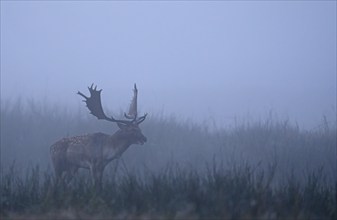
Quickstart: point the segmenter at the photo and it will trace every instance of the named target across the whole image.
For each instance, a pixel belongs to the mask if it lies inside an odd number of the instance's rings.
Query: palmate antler
[[[85,98],[84,102],[86,102],[86,104],[91,114],[95,116],[99,119],[101,119],[113,122],[126,124],[130,124],[134,123],[139,124],[144,121],[147,115],[147,114],[137,119],[137,92],[136,83],[135,86],[135,95],[131,104],[131,106],[134,101],[136,103],[134,107],[130,106],[129,114],[132,113],[133,118],[129,118],[127,119],[132,119],[131,121],[125,120],[118,120],[114,118],[111,116],[110,118],[106,116],[103,110],[101,102],[101,94],[102,88],[101,90],[97,90],[97,86],[93,87],[93,83],[90,88],[89,86],[88,88],[90,93],[90,97],[85,96],[84,94],[79,91],[78,92],[77,94]],[[131,112],[131,108],[135,109],[135,113],[133,109]]]
[[[137,117],[137,99],[138,91],[135,83],[134,86],[134,91],[133,89],[134,94],[130,104],[129,110],[128,114],[124,113],[124,116],[129,119],[135,119],[133,118]]]
[[[137,89],[136,82],[134,85],[134,91],[133,89],[134,94],[129,107],[129,111],[128,114],[124,113],[124,116],[128,119],[132,119],[136,118],[136,123],[139,124],[143,121],[144,121],[147,115],[148,114],[144,114],[144,116],[137,118],[138,117],[137,102],[138,91]]]

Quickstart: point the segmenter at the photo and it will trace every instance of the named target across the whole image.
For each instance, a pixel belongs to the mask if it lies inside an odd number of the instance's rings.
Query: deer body
[[[137,113],[129,114],[127,118],[134,114],[134,118],[132,121],[120,120],[115,120],[113,117],[107,118],[101,109],[100,96],[99,96],[100,92],[92,88],[89,88],[91,95],[90,99],[82,94],[78,93],[85,97],[89,109],[96,117],[117,123],[119,130],[112,135],[101,133],[96,133],[60,139],[50,147],[50,153],[56,176],[57,181],[62,180],[69,181],[79,168],[89,169],[95,186],[97,189],[101,189],[102,176],[104,169],[108,163],[115,159],[120,157],[131,144],[144,144],[147,140],[138,126],[141,122],[145,120],[146,115],[137,119]],[[133,103],[137,101],[134,97]]]

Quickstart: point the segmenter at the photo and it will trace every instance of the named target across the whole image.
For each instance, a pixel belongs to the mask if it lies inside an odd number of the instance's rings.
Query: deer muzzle
[[[143,135],[139,141],[139,144],[142,145],[147,141],[147,138],[144,136]]]

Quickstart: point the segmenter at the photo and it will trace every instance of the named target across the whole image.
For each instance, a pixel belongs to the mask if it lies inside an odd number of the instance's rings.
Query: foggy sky
[[[141,112],[173,114],[182,118],[189,118],[198,122],[214,120],[223,125],[231,123],[234,117],[243,118],[264,118],[271,109],[282,118],[288,118],[310,129],[319,123],[323,115],[327,115],[331,120],[335,120],[336,108],[336,1],[306,1],[248,2],[244,1],[204,2],[119,2],[101,1],[43,2],[1,1],[1,99],[32,98],[36,100],[45,100],[53,105],[73,107],[83,106],[80,97],[76,95],[77,90],[88,93],[87,86],[94,83],[103,89],[102,97],[104,106],[115,113],[127,107],[132,95],[132,86],[135,81],[139,89],[139,107]]]

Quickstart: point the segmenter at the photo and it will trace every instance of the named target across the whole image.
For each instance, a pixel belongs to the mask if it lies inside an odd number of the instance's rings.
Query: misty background
[[[194,219],[224,218],[283,219],[336,219],[337,156],[336,81],[336,1],[124,1],[0,1],[1,38],[0,203],[0,216],[5,218],[40,219],[82,219],[112,217],[133,219],[137,216],[145,218]],[[65,188],[55,183],[50,156],[50,145],[63,138],[97,132],[112,134],[118,129],[116,123],[98,120],[90,114],[77,91],[89,95],[87,87],[93,83],[102,90],[102,104],[107,115],[122,118],[131,101],[133,84],[137,82],[139,115],[149,114],[140,127],[148,141],[143,145],[133,145],[117,160],[113,160],[104,171],[102,199],[93,194],[88,171],[81,169],[69,186]]]
[[[264,118],[271,110],[280,117],[295,121],[303,128],[314,129],[320,122],[324,114],[330,122],[336,121],[336,1],[266,2],[119,2],[109,1],[95,2],[87,1],[81,2],[1,1],[1,100],[16,100],[19,96],[24,100],[32,100],[57,106],[63,106],[71,110],[77,110],[83,107],[80,97],[75,94],[79,90],[85,92],[90,84],[94,83],[103,89],[102,97],[104,107],[113,114],[126,110],[132,95],[132,86],[135,81],[139,88],[139,108],[141,113],[173,115],[196,122],[216,122],[217,126],[225,127],[239,119],[243,120]]]
[[[286,1],[268,2],[178,2],[128,2],[100,1],[44,2],[38,1],[20,2],[1,1],[1,167],[8,167],[14,162],[21,167],[30,164],[37,164],[45,168],[50,167],[49,146],[61,138],[95,132],[113,133],[118,127],[114,124],[98,120],[89,113],[77,91],[88,94],[87,86],[94,82],[102,91],[102,103],[107,115],[121,116],[131,102],[133,83],[137,83],[139,91],[138,101],[139,115],[146,112],[150,115],[140,126],[148,141],[144,146],[131,146],[122,157],[125,167],[147,169],[159,171],[169,163],[177,163],[197,169],[205,168],[205,163],[238,163],[261,164],[262,168],[276,162],[280,173],[314,171],[322,167],[331,181],[336,179],[336,2],[290,2]]]

